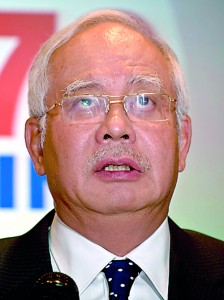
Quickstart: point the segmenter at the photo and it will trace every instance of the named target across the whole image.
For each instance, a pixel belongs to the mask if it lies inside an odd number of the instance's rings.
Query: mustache
[[[140,166],[143,171],[147,171],[151,169],[151,164],[149,160],[146,156],[130,147],[130,146],[125,145],[122,144],[114,146],[110,146],[105,148],[98,149],[93,155],[92,154],[88,160],[84,171],[86,173],[93,169],[96,164],[103,159],[109,156],[113,158],[119,158],[123,156],[128,157],[134,160]]]

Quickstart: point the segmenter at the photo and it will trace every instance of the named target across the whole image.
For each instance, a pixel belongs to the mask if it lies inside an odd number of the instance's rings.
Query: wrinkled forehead
[[[59,87],[63,89],[74,81],[81,80],[88,81],[94,78],[106,82],[115,82],[123,79],[130,82],[130,78],[141,77],[156,77],[160,81],[161,85],[165,82],[166,86],[169,75],[169,63],[155,44],[138,32],[132,28],[118,23],[101,23],[87,29],[79,33],[73,37],[62,46],[54,51],[50,61],[52,83],[57,84],[57,78],[60,73],[59,81],[64,79],[64,86]],[[129,77],[128,79],[124,77]]]
[[[129,48],[129,46],[133,46],[142,48],[146,46],[150,47],[155,49],[163,55],[162,51],[160,49],[156,44],[153,37],[153,32],[149,27],[148,31],[145,30],[141,31],[140,28],[134,28],[131,26],[117,22],[101,22],[88,27],[81,30],[77,32],[68,40],[59,47],[54,50],[50,58],[50,61],[52,64],[57,56],[58,52],[69,50],[74,51],[75,48],[82,47],[81,51],[88,57],[88,54],[95,52],[100,52],[100,48],[102,44],[107,46],[107,52],[113,51],[112,52],[118,55],[121,50],[125,49],[127,54],[131,53],[132,47]],[[105,47],[102,49],[105,50]]]

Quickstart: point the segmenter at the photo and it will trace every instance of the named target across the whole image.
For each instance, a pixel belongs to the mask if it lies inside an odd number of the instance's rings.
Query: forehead
[[[63,89],[67,85],[76,80],[96,80],[109,89],[116,86],[116,89],[122,89],[122,86],[132,78],[136,76],[153,75],[160,78],[161,82],[169,89],[169,64],[159,49],[155,45],[133,29],[121,24],[115,23],[103,23],[87,29],[78,34],[67,42],[53,53],[50,63],[51,67],[52,84]],[[55,76],[55,74],[60,74],[60,76]]]

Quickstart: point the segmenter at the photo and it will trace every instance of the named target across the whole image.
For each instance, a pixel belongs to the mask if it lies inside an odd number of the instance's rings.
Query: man
[[[155,37],[146,23],[136,16],[117,11],[108,10],[91,13],[53,36],[41,49],[31,70],[29,82],[29,93],[30,117],[26,123],[26,144],[38,175],[46,174],[50,191],[54,199],[55,211],[46,216],[36,227],[23,236],[1,241],[0,280],[2,298],[29,299],[37,279],[46,272],[57,271],[69,275],[77,284],[81,300],[108,299],[130,299],[224,299],[224,243],[196,232],[184,231],[167,218],[170,201],[177,181],[178,173],[184,170],[191,139],[191,120],[187,113],[188,104],[181,71],[175,56],[166,44]],[[122,298],[119,293],[112,290],[111,284],[115,279],[106,275],[110,265],[127,261],[136,268],[129,296]],[[117,268],[118,273],[122,273],[123,268]],[[122,283],[121,289],[127,285]]]

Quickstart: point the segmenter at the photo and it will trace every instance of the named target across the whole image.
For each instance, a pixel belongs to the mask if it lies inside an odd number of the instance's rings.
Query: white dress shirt
[[[101,271],[112,259],[122,259],[109,252],[102,247],[92,242],[79,234],[63,223],[56,213],[49,233],[49,243],[52,267],[54,271],[59,271],[68,275],[75,281],[78,287],[80,296],[80,300],[109,300],[109,293],[108,284],[105,275]],[[156,300],[161,299],[168,300],[168,294],[169,266],[170,236],[168,222],[166,218],[159,228],[146,240],[123,258],[129,258],[139,266],[142,270],[134,282],[130,292],[129,300]]]

